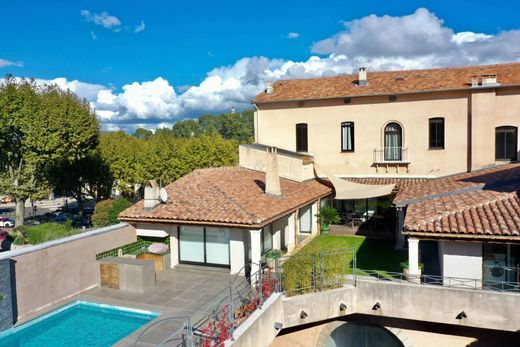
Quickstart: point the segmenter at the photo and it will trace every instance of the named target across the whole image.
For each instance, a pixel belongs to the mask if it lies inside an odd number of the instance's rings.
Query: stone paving
[[[217,306],[220,301],[228,298],[228,286],[235,276],[229,274],[229,270],[184,266],[180,266],[157,274],[156,287],[141,294],[100,287],[94,288],[80,295],[76,299],[153,311],[162,313],[159,317],[119,342],[116,346],[133,346],[136,339],[143,330],[147,327],[161,320],[162,322],[156,325],[140,338],[138,346],[155,346],[160,343],[174,332],[182,327],[186,319],[171,319],[164,321],[165,318],[191,315],[194,321],[198,320],[210,309]],[[177,346],[178,344],[173,342],[164,346]],[[245,281],[244,277],[238,277],[237,281]]]

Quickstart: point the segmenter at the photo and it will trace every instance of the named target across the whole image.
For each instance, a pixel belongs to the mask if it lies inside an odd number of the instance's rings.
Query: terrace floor
[[[161,320],[168,317],[186,316],[192,313],[194,322],[198,320],[211,308],[217,305],[222,298],[227,298],[228,294],[227,288],[235,276],[229,274],[229,270],[186,266],[180,266],[174,269],[169,269],[163,272],[157,273],[156,287],[143,293],[134,293],[102,287],[97,287],[78,295],[75,299],[158,312],[162,313],[155,321]],[[175,319],[161,323],[142,337],[138,346],[155,346],[182,326],[185,319]],[[116,346],[133,346],[135,340],[142,330],[154,323],[153,321],[143,327],[119,342]],[[246,281],[242,276],[238,279]]]

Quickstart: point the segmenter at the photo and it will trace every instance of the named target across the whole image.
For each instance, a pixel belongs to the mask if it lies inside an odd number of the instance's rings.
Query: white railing
[[[408,148],[400,147],[386,147],[382,149],[375,149],[373,155],[373,160],[375,164],[382,163],[410,163],[409,157]]]

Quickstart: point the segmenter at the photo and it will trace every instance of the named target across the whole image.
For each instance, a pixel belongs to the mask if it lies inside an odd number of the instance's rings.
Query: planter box
[[[403,272],[405,275],[405,279],[410,282],[415,283],[421,283],[421,274],[422,272],[420,268],[418,274],[415,274],[413,275],[409,273],[409,269],[404,267]]]

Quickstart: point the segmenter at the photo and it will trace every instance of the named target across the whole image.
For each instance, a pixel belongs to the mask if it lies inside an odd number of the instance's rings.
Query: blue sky
[[[123,129],[131,131],[138,126],[150,127],[169,126],[177,120],[210,112],[215,113],[247,108],[249,99],[262,89],[267,80],[283,78],[302,78],[351,72],[362,64],[373,70],[490,63],[504,61],[517,61],[520,57],[520,24],[517,15],[520,6],[512,1],[328,1],[61,1],[13,1],[2,4],[3,19],[0,23],[0,73],[41,79],[42,83],[50,81],[71,89],[90,100],[98,113],[105,129]]]

